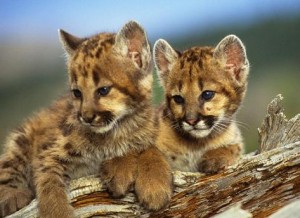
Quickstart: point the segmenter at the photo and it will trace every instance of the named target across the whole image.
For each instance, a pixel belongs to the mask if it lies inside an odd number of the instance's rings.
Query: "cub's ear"
[[[149,68],[151,60],[151,55],[150,46],[148,41],[147,36],[144,30],[137,22],[134,21],[130,21],[124,25],[121,30],[117,33],[114,47],[115,51],[123,56],[129,57],[134,63],[137,68],[145,71]]]
[[[65,31],[61,29],[58,30],[59,34],[59,37],[64,49],[68,55],[69,56],[73,55],[75,50],[76,50],[81,43],[87,39],[83,38],[79,38],[70,34]]]
[[[249,63],[247,58],[246,51],[245,47],[242,42],[237,36],[233,35],[229,35],[222,39],[221,41],[216,47],[214,51],[214,58],[221,60],[225,65],[226,71],[229,71],[235,80],[238,84],[243,85],[246,81],[249,71]]]
[[[157,69],[158,75],[158,76],[162,82],[165,81],[166,78],[168,74],[171,70],[174,64],[178,58],[179,56],[177,52],[168,44],[168,42],[162,39],[160,39],[156,41],[154,45],[154,55],[153,53],[155,65]]]

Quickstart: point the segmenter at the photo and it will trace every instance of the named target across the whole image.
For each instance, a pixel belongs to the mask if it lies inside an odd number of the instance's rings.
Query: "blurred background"
[[[67,90],[67,77],[64,53],[59,43],[57,31],[59,27],[79,36],[86,36],[104,31],[116,31],[129,20],[136,20],[147,30],[152,46],[157,38],[164,38],[174,47],[180,50],[199,45],[210,45],[214,46],[224,37],[229,34],[235,34],[239,36],[246,46],[251,67],[247,97],[238,115],[238,120],[244,123],[241,127],[246,141],[247,152],[255,150],[258,144],[258,138],[257,129],[260,125],[265,114],[268,103],[279,93],[283,94],[285,111],[289,119],[300,111],[300,0],[245,0],[241,1],[223,0],[214,0],[208,1],[200,0],[178,1],[167,0],[161,1],[116,0],[88,1],[81,0],[73,1],[62,0],[58,1],[8,0],[0,0],[0,151],[8,133],[26,118],[43,107],[47,106],[56,98]],[[157,105],[161,100],[161,89],[158,84],[154,84],[155,93],[154,101]]]

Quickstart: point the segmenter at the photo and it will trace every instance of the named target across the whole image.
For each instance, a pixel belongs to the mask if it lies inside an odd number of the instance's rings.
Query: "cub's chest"
[[[175,153],[170,152],[167,154],[169,161],[170,164],[173,170],[177,170],[191,172],[197,172],[198,170],[198,164],[204,152],[203,149],[200,149],[196,150],[186,150],[185,152]]]
[[[96,153],[88,153],[83,155],[80,160],[73,165],[70,169],[69,172],[71,179],[74,179],[99,173],[100,171],[100,167],[105,158],[104,158],[103,154],[99,152],[94,152]]]

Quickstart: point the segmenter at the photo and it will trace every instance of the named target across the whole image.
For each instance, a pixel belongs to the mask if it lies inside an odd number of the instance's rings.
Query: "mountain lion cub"
[[[168,158],[173,170],[190,171],[198,171],[206,173],[215,173],[226,168],[237,161],[243,149],[243,144],[240,131],[235,120],[236,113],[245,95],[247,84],[247,78],[249,70],[249,64],[247,59],[245,47],[239,38],[233,35],[229,35],[222,40],[215,48],[209,47],[194,47],[183,52],[179,52],[173,49],[166,41],[161,39],[156,42],[154,48],[154,58],[160,80],[165,92],[165,102],[158,116],[159,124],[159,134],[157,142],[158,147]]]
[[[70,93],[60,99],[47,109],[43,110],[9,135],[6,145],[5,153],[0,157],[0,217],[6,216],[27,205],[36,196],[38,200],[40,217],[46,217],[65,218],[74,217],[74,210],[69,201],[67,193],[67,184],[70,179],[100,173],[110,192],[116,197],[123,196],[132,185],[139,200],[145,207],[151,210],[157,210],[165,206],[171,197],[172,189],[172,177],[169,165],[161,153],[155,146],[155,129],[153,125],[153,112],[151,104],[152,73],[151,54],[147,37],[141,26],[135,22],[131,21],[124,26],[117,34],[103,33],[87,38],[79,38],[60,30],[60,37],[67,54]]]

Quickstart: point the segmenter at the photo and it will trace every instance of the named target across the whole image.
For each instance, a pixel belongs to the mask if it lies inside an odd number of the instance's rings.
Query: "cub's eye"
[[[76,89],[73,89],[72,92],[74,96],[74,97],[80,99],[78,98],[82,98],[82,94],[80,90]]]
[[[215,93],[216,92],[207,90],[203,92],[202,93],[201,95],[202,99],[207,100],[209,100],[213,98],[215,94]]]
[[[112,87],[102,87],[97,90],[97,94],[100,96],[105,96],[110,92],[111,88]]]
[[[174,95],[173,97],[174,101],[178,104],[183,104],[185,100],[184,99],[182,96],[178,95]]]

